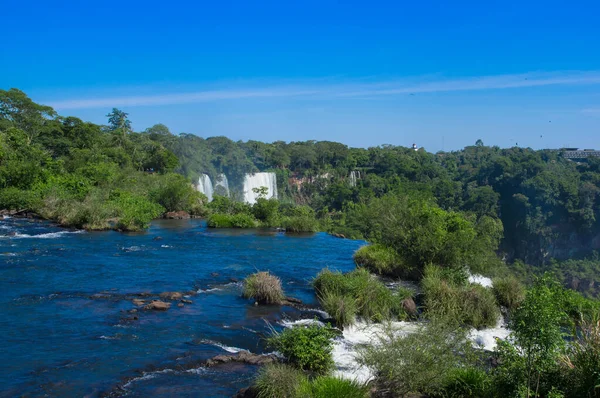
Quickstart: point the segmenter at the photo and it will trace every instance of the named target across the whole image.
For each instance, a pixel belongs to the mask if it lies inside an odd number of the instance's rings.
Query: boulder
[[[184,303],[179,303],[176,305],[180,308],[183,308],[184,307]]]
[[[216,272],[212,272],[210,275],[213,277],[218,277],[219,275],[220,274]]]
[[[134,299],[133,298],[132,303],[137,306],[141,306],[147,303],[146,302],[145,300],[138,299]]]
[[[156,236],[158,237],[153,238],[153,241],[159,241],[163,239],[161,236]]]
[[[163,216],[167,219],[190,219],[190,214],[184,211],[177,211],[175,212],[168,212]]]
[[[250,386],[250,387],[246,387],[241,389],[236,393],[235,398],[256,398],[259,396],[259,392],[256,386]]]
[[[402,303],[403,308],[408,315],[411,316],[416,316],[417,314],[417,307],[413,299],[409,297],[403,300]]]
[[[165,311],[169,309],[171,305],[172,304],[168,303],[158,300],[153,300],[152,302],[145,306],[146,311],[147,310],[152,310]]]
[[[181,302],[187,304],[192,304],[193,302],[193,301],[185,299],[182,299]]]
[[[164,292],[160,294],[159,297],[164,300],[180,300],[183,298],[183,294],[179,292]]]

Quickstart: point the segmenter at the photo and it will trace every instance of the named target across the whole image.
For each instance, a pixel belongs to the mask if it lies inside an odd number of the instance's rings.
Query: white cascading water
[[[259,195],[252,190],[256,188],[267,187],[267,193],[265,197],[266,199],[273,198],[277,198],[277,190],[276,177],[275,173],[269,172],[259,172],[261,173],[246,174],[244,180],[243,189],[244,201],[250,204],[254,204]]]
[[[361,178],[361,176],[360,171],[351,171],[349,177],[350,186],[355,187],[357,183],[357,180]]]
[[[201,174],[201,175],[198,180],[197,190],[207,196],[209,202],[212,201],[213,197],[214,190],[213,187],[210,177],[206,174]]]
[[[224,196],[230,197],[230,193],[228,181],[227,176],[224,174],[219,174],[216,179],[215,187],[215,192],[222,191],[220,192],[224,192],[227,194]],[[223,189],[219,189],[220,186]]]

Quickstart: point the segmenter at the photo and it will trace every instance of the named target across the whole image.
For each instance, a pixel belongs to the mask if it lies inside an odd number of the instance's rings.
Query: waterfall
[[[212,201],[214,192],[212,183],[210,177],[206,174],[201,174],[201,175],[198,180],[197,190],[207,196],[209,202]]]
[[[230,193],[228,180],[226,175],[224,174],[219,174],[216,179],[215,188],[215,192],[213,193],[220,195],[230,197]]]
[[[361,178],[361,176],[360,171],[351,171],[350,174],[349,178],[350,186],[355,187],[357,183],[357,180]]]
[[[277,198],[277,190],[276,177],[275,173],[260,172],[262,173],[246,174],[244,180],[243,189],[244,201],[250,204],[254,204],[259,195],[252,190],[255,188],[267,187],[268,190],[265,198]]]

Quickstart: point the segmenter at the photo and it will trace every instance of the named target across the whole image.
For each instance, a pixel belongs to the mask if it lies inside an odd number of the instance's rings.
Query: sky
[[[175,133],[192,133],[205,137],[223,135],[235,140],[288,141],[331,140],[362,148],[384,144],[411,146],[412,142],[431,151],[459,149],[481,139],[488,145],[552,148],[565,147],[600,148],[600,1],[388,1],[198,1],[192,2],[118,1],[36,1],[3,3],[2,8],[3,41],[0,47],[0,89],[19,88],[37,102],[51,105],[62,115],[71,115],[97,123],[107,123],[106,115],[114,106],[127,112],[136,132],[161,122]]]

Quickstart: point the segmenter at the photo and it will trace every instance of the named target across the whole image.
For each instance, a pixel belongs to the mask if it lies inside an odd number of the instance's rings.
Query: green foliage
[[[521,304],[525,297],[525,289],[517,277],[511,275],[493,279],[493,291],[497,301],[500,305],[506,307],[508,310],[513,311]]]
[[[398,397],[406,397],[413,393],[418,393],[431,395],[440,394],[443,390],[455,369],[471,365],[471,345],[466,339],[466,334],[465,330],[453,327],[448,324],[436,322],[432,322],[426,325],[419,326],[415,332],[407,334],[399,333],[389,326],[384,332],[375,336],[373,344],[364,346],[359,349],[359,362],[374,370],[376,377],[374,383],[378,391],[389,392]]]
[[[563,387],[566,392],[566,397],[576,397],[595,398],[600,397],[600,326],[599,313],[597,313],[590,319],[583,320],[575,336],[575,340],[568,345],[566,353],[560,357],[560,361],[562,365],[563,373]]]
[[[158,204],[151,201],[143,196],[120,191],[115,191],[110,194],[109,201],[115,206],[118,219],[116,225],[117,229],[125,231],[138,231],[148,228],[150,221],[157,217],[164,212],[164,208]]]
[[[208,227],[215,228],[254,228],[258,225],[256,221],[251,215],[242,213],[230,215],[228,214],[216,213],[210,215],[207,221]]]
[[[286,364],[273,363],[264,366],[260,370],[255,381],[255,385],[258,390],[258,398],[277,398],[288,397],[290,398],[311,397],[307,395],[302,395],[302,390],[306,388],[306,384],[310,383],[302,371]]]
[[[325,269],[320,272],[313,282],[319,300],[328,313],[335,319],[339,326],[351,325],[357,315],[367,320],[378,322],[396,319],[406,319],[407,315],[403,306],[403,300],[412,296],[412,292],[404,289],[393,291],[389,289],[381,282],[375,278],[364,269],[358,269],[346,274],[335,272]]]
[[[275,332],[267,341],[269,345],[281,353],[289,363],[300,369],[310,371],[319,374],[324,374],[331,370],[334,364],[331,352],[333,347],[332,339],[335,335],[328,327],[322,327],[316,324],[305,326],[296,326],[292,328],[287,328],[280,332]]]
[[[477,328],[492,327],[496,325],[500,314],[492,291],[477,284],[468,284],[463,276],[435,266],[430,265],[425,268],[425,275],[421,283],[425,297],[426,315],[431,318],[441,317],[445,319],[453,319],[461,323]]]
[[[416,279],[416,267],[408,265],[404,259],[399,255],[397,251],[392,248],[379,244],[372,244],[374,245],[363,246],[354,253],[354,260],[358,266],[364,267],[377,274],[406,279]]]
[[[280,304],[285,298],[281,284],[281,280],[268,272],[257,272],[247,277],[244,281],[243,297],[248,298],[252,298],[258,302],[264,304]]]
[[[566,315],[560,304],[564,301],[564,291],[551,276],[544,276],[538,280],[526,294],[525,301],[514,311],[509,325],[513,332],[509,341],[501,342],[496,349],[500,365],[495,370],[495,388],[507,397],[523,391],[528,395],[533,394],[539,394],[543,395],[550,391],[554,381],[552,376],[558,372],[558,358],[565,345],[561,324],[565,323]]]
[[[471,366],[453,369],[449,372],[446,379],[443,383],[442,392],[439,396],[445,398],[484,398],[492,396],[492,381],[490,377],[483,369]]]
[[[311,382],[312,392],[311,397],[318,398],[366,398],[369,396],[368,389],[364,386],[355,381],[346,380],[338,377],[328,376],[320,376]]]

